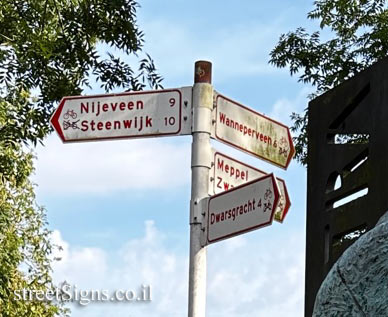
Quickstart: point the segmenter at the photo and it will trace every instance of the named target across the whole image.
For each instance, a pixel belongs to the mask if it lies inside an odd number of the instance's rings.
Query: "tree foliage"
[[[138,54],[141,50],[145,36],[136,24],[137,2],[129,0],[0,0],[0,83],[3,87],[2,96],[6,96],[17,87],[26,91],[38,91],[37,99],[27,105],[23,111],[31,110],[30,115],[36,125],[35,138],[28,141],[41,140],[49,130],[48,118],[51,114],[53,105],[64,96],[81,94],[83,88],[90,87],[90,80],[96,80],[108,92],[115,88],[127,90],[141,90],[148,84],[153,88],[161,87],[161,78],[157,73],[153,62],[149,55],[139,61],[139,68],[135,70],[122,59],[119,55]],[[97,44],[108,44],[118,55],[110,53],[102,58],[97,49]]]
[[[0,125],[1,129],[0,138],[0,316],[53,316],[57,314],[63,314],[67,312],[59,305],[35,300],[29,301],[22,301],[15,293],[24,290],[39,290],[44,291],[54,288],[50,275],[50,262],[49,257],[52,247],[49,240],[49,232],[46,226],[44,210],[36,205],[33,186],[28,178],[33,170],[33,158],[31,154],[25,151],[20,139],[28,140],[34,137],[34,132],[28,131],[23,135],[23,128],[18,126],[22,118],[29,117],[22,111],[28,101],[28,93],[22,90],[19,94],[7,97],[10,99],[0,99]]]
[[[29,178],[33,170],[33,157],[30,150],[51,131],[49,120],[54,107],[63,96],[77,95],[96,82],[108,92],[114,89],[128,90],[141,90],[148,86],[155,89],[161,88],[162,77],[158,74],[152,58],[146,53],[141,58],[144,35],[137,25],[136,14],[138,4],[132,0],[0,0],[0,316],[50,316],[67,313],[57,303],[17,300],[14,292],[23,289],[48,290],[53,287],[50,275],[50,255],[52,250],[44,212],[35,202],[34,187]],[[134,68],[125,61],[125,56],[130,54],[137,57],[138,65]],[[104,48],[110,52],[100,54]]]
[[[301,82],[311,84],[316,87],[316,92],[309,97],[314,97],[338,85],[387,55],[388,51],[388,13],[386,0],[318,0],[314,2],[314,9],[307,14],[308,19],[319,21],[320,30],[310,33],[301,27],[292,32],[281,35],[279,41],[270,54],[270,63],[280,68],[288,67],[291,75],[297,75]],[[292,113],[294,123],[292,130],[299,133],[294,139],[296,145],[296,158],[304,165],[307,161],[307,133],[306,129],[308,120],[307,111],[302,114]]]

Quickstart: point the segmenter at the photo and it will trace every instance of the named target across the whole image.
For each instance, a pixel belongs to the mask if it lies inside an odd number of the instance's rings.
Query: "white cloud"
[[[57,230],[54,230],[52,234],[52,243],[61,247],[61,250],[55,249],[54,256],[60,258],[60,261],[53,263],[54,277],[57,281],[77,281],[77,285],[93,287],[90,283],[97,280],[101,276],[106,275],[107,269],[107,258],[106,254],[102,249],[86,247],[81,248],[75,247],[70,247],[68,243],[62,239],[61,233]]]
[[[61,261],[55,263],[53,267],[55,280],[58,284],[65,279],[70,285],[76,285],[78,290],[108,290],[112,293],[117,290],[140,290],[142,285],[151,285],[152,301],[147,303],[91,303],[84,307],[74,304],[68,306],[72,309],[72,317],[105,316],[113,315],[122,316],[170,316],[182,316],[186,313],[187,293],[187,278],[188,264],[186,256],[178,255],[166,247],[165,236],[155,228],[153,221],[145,221],[145,233],[143,237],[131,240],[123,244],[118,251],[112,252],[97,248],[80,248],[71,246],[62,239],[58,231],[53,232],[53,242],[63,246],[63,251],[55,255],[63,257]]]
[[[300,113],[304,111],[307,107],[309,102],[308,95],[312,93],[314,89],[310,87],[303,87],[299,92],[294,99],[281,98],[277,100],[273,106],[269,116],[270,117],[286,125],[290,126],[292,123],[290,117],[293,111],[294,112]]]
[[[187,254],[180,254],[167,243],[166,235],[157,229],[153,221],[145,221],[145,236],[125,242],[117,251],[109,251],[97,248],[79,248],[70,245],[62,239],[58,231],[54,231],[53,240],[64,247],[62,254],[63,259],[54,265],[55,281],[65,280],[81,289],[108,289],[112,291],[119,289],[137,289],[140,284],[150,284],[152,289],[152,301],[147,303],[91,303],[85,307],[71,305],[72,317],[106,316],[110,315],[125,316],[155,316],[166,317],[187,315],[188,265]],[[241,236],[212,245],[208,248],[207,317],[224,316],[233,317],[282,316],[294,317],[303,315],[304,263],[304,240],[301,234],[274,236],[264,232]]]
[[[281,241],[285,236],[270,240],[263,234],[266,243],[249,239],[245,246],[236,250],[229,250],[228,241],[218,245],[209,250],[209,284],[208,288],[209,316],[250,316],[303,316],[304,278],[304,244],[301,236],[287,237],[288,241]]]
[[[45,140],[45,147],[39,147],[37,151],[36,174],[33,180],[39,185],[38,191],[48,194],[80,194],[84,193],[99,194],[130,189],[148,189],[152,188],[169,189],[188,184],[190,179],[190,143],[174,143],[159,139],[116,141],[109,141],[90,143],[63,144],[54,133]]]

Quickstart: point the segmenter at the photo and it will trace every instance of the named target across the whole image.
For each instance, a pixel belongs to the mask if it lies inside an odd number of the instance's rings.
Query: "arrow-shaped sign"
[[[176,135],[191,134],[191,86],[177,89],[134,92],[127,93],[68,97],[63,98],[51,119],[51,123],[63,142],[89,141],[98,140],[123,138],[146,137]]]
[[[211,177],[211,182],[209,186],[210,192],[211,195],[220,193],[235,187],[262,177],[269,174],[249,165],[239,161],[219,152],[214,151],[214,159],[210,173]],[[282,223],[291,205],[286,185],[284,180],[277,177],[276,179],[280,191],[280,195],[278,207],[275,212],[274,220]]]
[[[246,152],[283,168],[287,168],[293,156],[295,151],[290,132],[288,127],[230,99],[219,94],[216,96],[216,115],[215,138]]]
[[[204,237],[204,244],[208,244],[216,242],[220,240],[236,236],[271,224],[279,201],[279,191],[276,180],[273,174],[269,174],[259,179],[252,181],[206,199],[208,200],[207,209],[207,219]]]

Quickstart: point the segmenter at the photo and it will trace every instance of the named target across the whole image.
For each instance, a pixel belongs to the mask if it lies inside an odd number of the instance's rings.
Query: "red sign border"
[[[63,143],[70,143],[94,141],[99,141],[119,139],[124,139],[145,138],[159,136],[179,135],[182,127],[182,92],[178,89],[167,89],[165,90],[139,91],[133,92],[118,93],[108,94],[102,94],[82,96],[68,96],[62,98],[58,107],[53,114],[50,120],[51,124],[61,139]],[[66,140],[64,136],[63,132],[59,123],[59,118],[65,103],[68,100],[80,99],[97,98],[103,98],[124,96],[133,95],[139,95],[159,93],[167,93],[170,92],[178,92],[179,96],[179,129],[175,132],[152,134],[141,135],[131,136],[119,136],[96,138],[87,138],[71,140]]]
[[[207,225],[207,237],[206,235],[207,243],[209,244],[213,243],[251,231],[267,226],[271,225],[273,220],[275,211],[277,207],[280,196],[278,187],[273,172],[262,177],[241,185],[233,188],[227,191],[214,195],[209,198],[207,209],[208,210]],[[272,178],[274,186],[274,192],[275,196],[274,203],[275,208],[273,208],[270,219],[271,220],[267,222],[262,224],[252,226],[252,227],[228,234],[228,235],[211,240],[209,240],[209,221],[210,204],[211,200],[220,196],[231,193],[231,192],[242,188],[250,185],[256,182],[258,182],[268,177]]]
[[[270,173],[265,172],[255,167],[249,165],[245,163],[233,158],[218,151],[214,151],[214,170],[213,177],[215,181],[216,175],[216,156],[217,154],[235,162],[236,162],[249,168],[257,171],[261,173],[265,174],[265,176],[269,175]],[[284,180],[276,176],[276,180],[282,182],[284,187],[285,197],[286,201],[286,205],[282,216],[282,219],[279,221],[275,219],[274,220],[278,222],[283,223],[284,219],[288,212],[291,205],[291,203],[286,184]],[[279,188],[279,192],[280,194],[280,190]],[[253,179],[251,182],[254,181]],[[226,190],[229,191],[230,189]],[[215,187],[215,182],[214,185]],[[243,184],[239,185],[240,186]]]
[[[287,169],[295,153],[295,149],[294,147],[292,138],[288,127],[285,125],[253,110],[235,101],[220,94],[218,94],[216,100],[216,120],[215,135],[217,139],[240,150],[250,154],[254,156],[264,160],[274,165],[284,169]],[[268,120],[285,128],[286,128],[290,145],[290,152],[287,159],[285,166],[272,161],[271,160],[260,155],[254,152],[250,151],[228,141],[223,139],[217,135],[218,119],[218,98],[222,98],[248,111],[252,112],[252,113]]]

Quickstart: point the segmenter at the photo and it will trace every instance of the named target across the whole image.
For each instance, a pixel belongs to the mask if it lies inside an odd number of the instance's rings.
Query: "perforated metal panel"
[[[346,82],[317,98],[309,102],[308,147],[308,179],[306,257],[305,304],[305,317],[311,316],[317,291],[330,269],[342,253],[356,240],[359,235],[372,228],[388,208],[388,59],[384,59]],[[362,142],[345,144],[336,140],[344,136],[355,136],[361,135]],[[355,192],[357,196],[364,195],[355,199]]]

